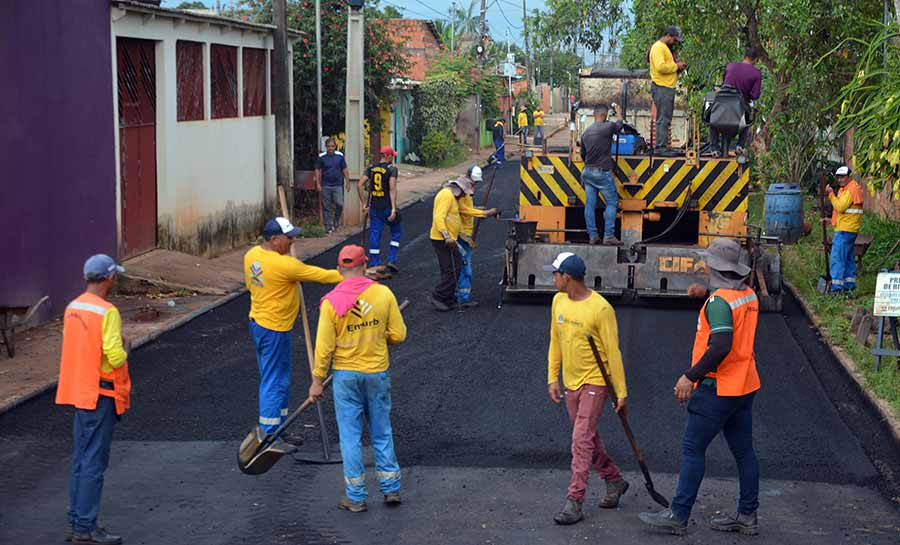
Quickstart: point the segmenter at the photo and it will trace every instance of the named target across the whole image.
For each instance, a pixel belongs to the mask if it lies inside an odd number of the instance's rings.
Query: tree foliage
[[[645,68],[647,51],[668,25],[680,25],[684,38],[677,55],[690,66],[680,79],[688,92],[699,96],[721,81],[724,64],[741,59],[743,47],[753,46],[759,52],[764,81],[758,125],[762,128],[757,141],[774,154],[766,166],[770,177],[798,181],[803,172],[785,172],[785,164],[805,164],[790,155],[813,156],[826,144],[821,137],[837,113],[831,103],[843,85],[852,77],[854,64],[864,49],[852,43],[817,62],[829,48],[850,36],[865,38],[874,32],[864,21],[880,18],[883,3],[877,0],[737,0],[729,2],[714,0],[633,0],[634,25],[624,39],[622,63],[631,68]]]
[[[547,0],[545,10],[534,10],[527,23],[535,50],[550,49],[562,49],[575,51],[579,45],[594,53],[600,51],[605,42],[612,49],[616,48],[615,36],[624,29],[627,20],[624,4],[621,0]]]

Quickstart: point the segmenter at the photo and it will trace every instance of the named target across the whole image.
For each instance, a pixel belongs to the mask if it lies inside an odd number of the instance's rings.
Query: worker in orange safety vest
[[[863,190],[856,181],[851,178],[849,168],[845,166],[840,166],[835,173],[839,189],[836,195],[831,185],[826,187],[826,191],[833,208],[833,213],[830,221],[834,228],[834,233],[830,256],[831,292],[838,292],[854,290],[856,285],[855,243],[862,224],[864,196]]]
[[[706,448],[720,432],[724,435],[738,467],[740,495],[736,514],[726,513],[712,519],[709,524],[712,529],[722,531],[736,531],[750,536],[758,533],[757,515],[759,486],[759,465],[753,445],[752,428],[752,413],[753,401],[760,386],[754,351],[755,337],[759,312],[759,300],[749,284],[750,267],[741,262],[741,246],[733,240],[717,237],[702,255],[712,291],[700,312],[692,355],[692,367],[679,378],[674,388],[675,397],[680,404],[687,403],[688,414],[682,441],[682,459],[676,492],[670,508],[656,513],[640,513],[640,519],[652,527],[680,535],[686,533],[688,520],[704,475]]]
[[[91,257],[84,263],[84,276],[87,282],[86,291],[69,304],[64,313],[63,340],[56,404],[75,406],[73,427],[74,443],[72,459],[68,521],[65,540],[81,544],[120,544],[122,539],[97,526],[104,474],[108,465],[112,436],[116,421],[129,408],[131,387],[127,361],[130,344],[122,335],[122,324],[119,310],[107,299],[115,285],[116,275],[125,270],[107,255],[99,254]]]

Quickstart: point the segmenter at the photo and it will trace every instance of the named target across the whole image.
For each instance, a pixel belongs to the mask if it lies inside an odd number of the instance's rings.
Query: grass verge
[[[819,212],[814,199],[808,196],[804,203],[804,220],[812,225],[812,231],[795,244],[785,245],[783,269],[786,279],[793,284],[813,312],[820,318],[823,328],[822,335],[834,346],[839,346],[852,358],[863,377],[867,388],[876,395],[889,403],[895,416],[900,417],[900,365],[896,358],[882,358],[880,372],[875,371],[875,357],[870,353],[871,347],[863,347],[856,342],[850,330],[850,322],[857,307],[863,307],[871,311],[873,304],[875,282],[878,270],[893,264],[900,256],[888,256],[887,253],[900,236],[900,223],[880,219],[876,215],[867,213],[863,219],[862,232],[876,236],[863,259],[863,266],[857,271],[858,285],[856,294],[852,297],[819,294],[816,289],[818,277],[825,272],[825,256],[822,244],[822,233],[819,221]],[[763,225],[764,194],[755,192],[749,199],[749,222],[758,225]],[[891,349],[892,343],[888,334],[885,346]]]

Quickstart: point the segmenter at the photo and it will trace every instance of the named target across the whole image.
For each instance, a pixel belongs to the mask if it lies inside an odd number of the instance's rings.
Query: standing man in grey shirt
[[[599,204],[598,193],[602,194],[605,201],[603,244],[619,244],[619,240],[615,237],[615,225],[618,203],[618,192],[612,172],[614,165],[612,155],[612,137],[622,129],[622,121],[611,122],[607,121],[608,109],[607,105],[599,105],[594,110],[594,123],[584,131],[579,142],[584,167],[582,173],[582,180],[586,193],[585,219],[590,239],[590,244],[600,244],[601,240],[596,222],[596,210]]]

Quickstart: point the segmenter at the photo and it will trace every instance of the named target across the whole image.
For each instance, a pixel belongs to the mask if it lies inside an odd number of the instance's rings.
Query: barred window
[[[237,77],[237,47],[213,44],[210,48],[212,119],[233,118],[238,116]]]
[[[177,72],[177,121],[191,121],[204,119],[204,89],[203,44],[196,42],[179,40],[176,44]]]
[[[266,49],[243,48],[242,52],[243,70],[243,116],[261,116],[266,114]]]

